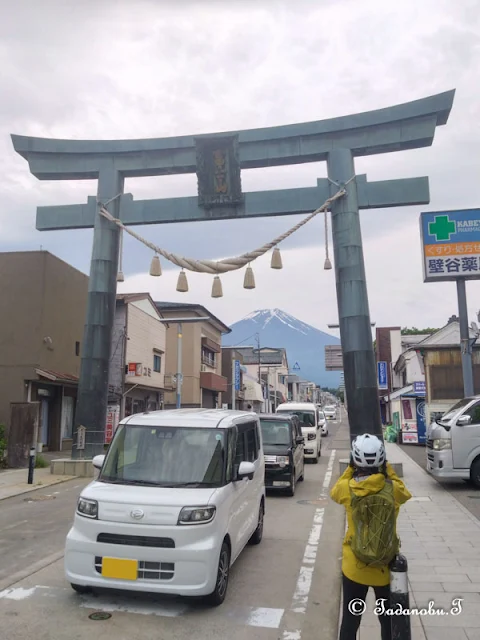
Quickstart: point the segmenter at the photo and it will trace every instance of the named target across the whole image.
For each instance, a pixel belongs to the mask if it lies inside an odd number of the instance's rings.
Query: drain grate
[[[112,616],[110,613],[99,611],[93,613],[88,616],[90,620],[97,621],[106,620],[111,618]]]

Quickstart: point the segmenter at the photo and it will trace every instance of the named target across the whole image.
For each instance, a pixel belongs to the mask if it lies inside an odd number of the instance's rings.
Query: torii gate
[[[108,372],[116,297],[116,280],[119,252],[119,227],[99,214],[99,204],[105,204],[109,213],[127,225],[139,225],[272,216],[310,213],[342,186],[347,193],[332,205],[332,228],[338,309],[351,437],[367,432],[382,436],[376,374],[362,244],[359,209],[381,208],[430,203],[428,177],[368,182],[365,175],[355,176],[354,158],[431,146],[437,126],[446,124],[453,104],[454,90],[415,101],[365,113],[307,123],[207,135],[138,140],[94,141],[45,139],[12,135],[14,149],[28,161],[31,173],[41,180],[98,179],[97,196],[88,197],[87,204],[38,207],[36,227],[42,231],[65,229],[95,228],[89,285],[88,303],[75,422],[75,436],[79,426],[86,426],[84,456],[88,458],[103,452],[108,393]],[[328,179],[319,179],[314,187],[241,193],[241,169],[297,164],[327,161]],[[123,194],[124,178],[197,172],[199,196],[135,201],[131,194]],[[220,156],[224,170],[224,190],[213,190],[214,160]],[[72,458],[80,454],[74,444]]]

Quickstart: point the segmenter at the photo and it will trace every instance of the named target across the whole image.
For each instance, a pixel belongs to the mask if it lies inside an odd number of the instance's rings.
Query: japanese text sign
[[[480,209],[421,213],[420,226],[422,241],[422,258],[424,273],[424,282],[451,281],[459,278],[472,279],[480,279]]]

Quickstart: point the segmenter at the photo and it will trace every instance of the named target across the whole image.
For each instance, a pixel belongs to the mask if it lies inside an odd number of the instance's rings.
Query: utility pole
[[[477,339],[471,340],[470,337],[468,322],[468,316],[466,296],[466,283],[464,278],[456,279],[459,314],[462,365],[464,389],[464,397],[470,397],[474,395],[473,367],[472,360],[472,350],[473,344]]]
[[[176,407],[178,410],[181,406],[181,391],[183,379],[182,366],[182,337],[183,331],[181,322],[178,322],[177,327],[177,362],[176,385]]]
[[[183,323],[193,323],[207,321],[211,319],[208,317],[191,317],[189,318],[161,318],[160,321],[165,324],[173,323],[177,323],[177,362],[176,383],[176,409],[181,408],[181,392],[183,381],[182,361],[183,361],[182,347],[183,335]],[[158,310],[162,313],[161,308]]]

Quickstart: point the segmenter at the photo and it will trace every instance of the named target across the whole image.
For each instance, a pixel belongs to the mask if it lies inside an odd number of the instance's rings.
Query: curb
[[[0,496],[0,501],[12,498],[29,493],[40,490],[44,490],[51,486],[53,486],[73,480],[79,478],[76,476],[66,476],[59,479],[44,485],[33,485],[24,489],[22,489],[11,495],[5,496]]]

